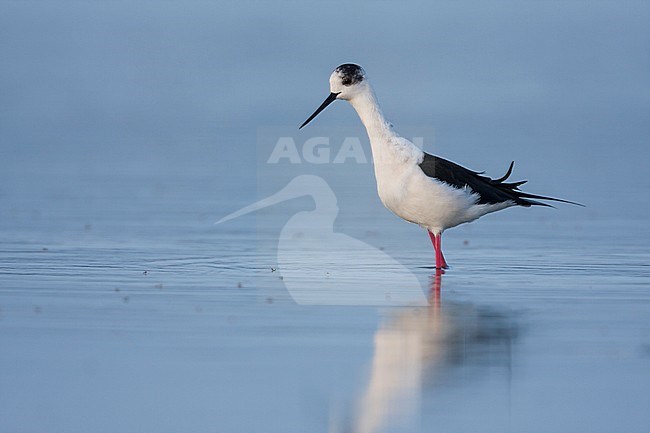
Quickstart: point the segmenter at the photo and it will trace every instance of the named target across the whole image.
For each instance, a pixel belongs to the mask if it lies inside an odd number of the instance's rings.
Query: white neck
[[[372,89],[368,86],[367,90],[356,95],[349,101],[358,114],[367,131],[371,144],[374,156],[377,156],[378,147],[383,143],[387,143],[387,139],[396,135],[392,130],[390,124],[386,121]]]
[[[357,112],[367,131],[368,136],[370,140],[375,168],[376,172],[380,166],[409,161],[421,161],[422,155],[422,151],[409,141],[399,136],[392,128],[389,122],[385,119],[371,87],[368,85],[366,89],[358,93],[352,98],[349,101]]]

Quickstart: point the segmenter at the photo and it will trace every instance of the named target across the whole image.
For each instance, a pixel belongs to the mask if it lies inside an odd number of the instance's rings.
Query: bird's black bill
[[[330,93],[330,94],[320,106],[316,110],[299,128],[300,129],[306,125],[310,122],[322,111],[329,105],[334,101],[335,101],[339,93]]]

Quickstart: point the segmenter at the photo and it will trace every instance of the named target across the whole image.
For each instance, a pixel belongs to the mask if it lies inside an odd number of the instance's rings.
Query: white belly
[[[417,164],[401,164],[396,165],[376,167],[375,173],[377,178],[378,193],[382,202],[387,208],[400,217],[408,221],[419,225],[435,233],[440,233],[446,229],[474,220],[485,214],[508,207],[515,203],[491,204],[476,204],[476,198],[469,189],[459,189],[425,175]]]
[[[419,225],[434,233],[441,233],[446,229],[474,220],[486,214],[512,206],[514,202],[494,204],[477,204],[478,196],[467,188],[460,189],[426,175],[419,166],[423,156],[423,152],[406,139],[397,136],[385,137],[387,136],[374,137],[370,134],[378,193],[383,204],[394,213],[405,220]]]

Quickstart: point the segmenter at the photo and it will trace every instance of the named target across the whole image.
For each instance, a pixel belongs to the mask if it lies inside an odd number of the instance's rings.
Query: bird
[[[383,251],[348,235],[334,231],[334,224],[338,213],[337,198],[328,183],[321,177],[305,173],[292,179],[279,191],[220,219],[217,225],[267,207],[307,195],[313,199],[315,206],[312,210],[298,212],[292,215],[283,227],[278,240],[277,255],[277,269],[287,290],[295,302],[300,305],[379,305],[383,306],[428,305],[428,300],[418,279],[411,271]]]
[[[442,251],[442,235],[445,230],[473,221],[485,215],[511,207],[552,206],[542,201],[562,202],[582,206],[581,204],[561,199],[527,193],[518,188],[527,181],[507,182],[514,168],[514,160],[503,177],[494,179],[448,160],[425,152],[395,131],[392,124],[386,120],[364,69],[357,64],[348,63],[338,66],[329,77],[330,93],[321,105],[302,124],[299,129],[303,128],[335,100],[348,101],[356,111],[367,132],[371,147],[378,195],[384,206],[398,216],[427,230],[435,252],[435,269],[442,270],[449,268]]]

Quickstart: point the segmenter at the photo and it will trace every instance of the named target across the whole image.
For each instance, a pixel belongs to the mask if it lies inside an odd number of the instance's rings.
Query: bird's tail
[[[553,207],[552,205],[538,201],[536,200],[542,200],[558,202],[570,204],[584,207],[584,205],[576,202],[545,196],[527,193],[519,190],[519,187],[527,182],[527,180],[507,183],[505,181],[509,178],[512,173],[514,165],[514,161],[512,161],[505,175],[498,179],[490,179],[490,184],[515,197],[517,204],[528,207],[533,205],[542,206]]]

